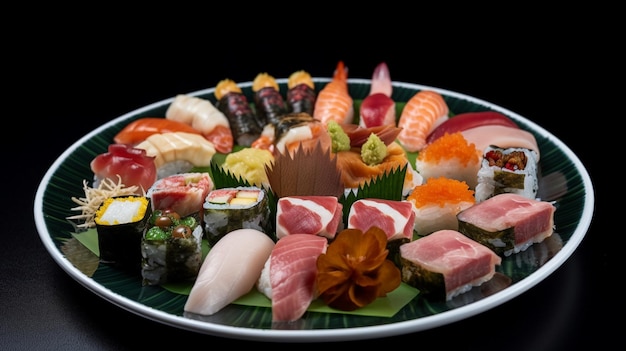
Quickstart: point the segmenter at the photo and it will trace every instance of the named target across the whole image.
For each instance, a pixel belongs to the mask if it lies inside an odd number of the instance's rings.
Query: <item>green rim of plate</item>
[[[480,312],[513,298],[542,280],[566,260],[580,242],[588,227],[593,207],[593,193],[587,173],[574,154],[556,138],[532,122],[512,112],[484,101],[450,91],[414,84],[394,82],[392,98],[401,106],[420,90],[431,89],[440,92],[444,97],[452,113],[496,110],[507,115],[536,137],[541,152],[540,167],[542,175],[561,175],[565,182],[555,182],[561,187],[567,187],[553,200],[557,208],[555,215],[556,236],[544,243],[532,245],[528,250],[504,258],[498,271],[511,285],[492,294],[468,292],[449,302],[431,302],[419,295],[395,315],[389,318],[329,313],[307,312],[300,321],[289,327],[302,333],[284,334],[271,324],[271,308],[230,305],[215,315],[197,321],[185,317],[183,309],[187,296],[176,294],[157,286],[143,286],[137,277],[101,264],[91,278],[73,270],[70,263],[62,258],[61,247],[66,240],[71,238],[74,227],[65,218],[73,214],[71,208],[75,206],[70,197],[83,195],[83,180],[91,181],[93,177],[89,164],[96,155],[106,152],[115,134],[131,121],[145,117],[162,117],[173,98],[152,104],[115,119],[79,140],[59,158],[42,182],[35,205],[35,214],[41,236],[58,263],[79,281],[105,298],[140,315],[155,313],[147,317],[179,327],[222,336],[273,340],[283,337],[301,337],[305,340],[315,340],[319,331],[328,331],[330,336],[349,339],[369,338],[379,334],[368,332],[369,327],[380,327],[385,335],[431,328],[430,322],[416,323],[421,319],[443,315],[451,322]],[[357,104],[369,93],[370,79],[349,79],[349,92]],[[190,94],[215,102],[214,89],[207,89]],[[239,84],[251,102],[251,82]],[[329,78],[314,78],[318,91],[328,82]],[[281,92],[285,97],[287,79],[278,79]],[[403,325],[407,322],[413,322],[395,332],[384,326]],[[356,328],[354,332],[333,334],[334,331]],[[441,325],[437,320],[431,325]]]

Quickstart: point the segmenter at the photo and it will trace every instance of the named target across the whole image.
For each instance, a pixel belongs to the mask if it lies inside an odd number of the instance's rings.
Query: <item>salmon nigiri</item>
[[[340,124],[345,124],[352,123],[354,115],[353,98],[349,95],[347,78],[348,76],[348,68],[344,65],[343,61],[339,61],[333,75],[332,79],[325,87],[320,90],[316,100],[313,117],[319,120],[325,124],[329,121],[333,120]]]
[[[387,125],[396,125],[396,120],[395,101],[391,98],[392,90],[392,84],[388,67],[384,61],[375,67],[372,78],[370,92],[368,96],[363,100],[360,109],[360,116],[359,125],[363,127],[373,127]]]
[[[398,127],[402,128],[398,136],[398,140],[407,151],[412,152],[421,150],[426,144],[426,140],[430,132],[441,123],[448,119],[449,108],[441,95],[435,91],[423,90],[415,94],[406,104],[402,112],[398,123]]]

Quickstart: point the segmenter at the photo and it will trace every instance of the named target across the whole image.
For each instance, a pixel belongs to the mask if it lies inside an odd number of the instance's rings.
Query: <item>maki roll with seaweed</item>
[[[197,215],[182,217],[177,213],[172,211],[155,210],[150,217],[141,241],[140,249],[142,258],[142,267],[141,272],[143,279],[143,285],[157,285],[174,282],[191,282],[197,277],[202,261],[202,240],[204,232]]]
[[[239,229],[255,229],[263,232],[268,233],[271,226],[268,200],[264,188],[254,187],[240,187],[216,189],[209,192],[203,205],[205,228],[207,239],[210,246],[214,245],[224,236],[234,230]]]
[[[141,261],[140,242],[149,217],[151,213],[150,201],[147,197],[130,195],[106,198],[99,207],[95,214],[95,223],[98,236],[98,241],[100,262],[109,264],[121,268],[135,269],[139,270]]]
[[[500,193],[513,193],[521,195],[531,199],[535,199],[538,189],[538,163],[539,157],[536,151],[524,148],[502,148],[490,146],[485,150],[480,169],[477,174],[478,178],[478,183],[475,194],[476,202],[480,202]]]

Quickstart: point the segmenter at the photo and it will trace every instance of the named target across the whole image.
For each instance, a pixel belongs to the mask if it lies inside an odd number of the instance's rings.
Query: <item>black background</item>
[[[277,346],[200,334],[157,323],[110,304],[73,280],[54,262],[42,244],[33,221],[33,202],[36,190],[46,170],[64,150],[94,128],[125,113],[160,100],[214,86],[220,80],[228,77],[238,82],[251,81],[260,71],[281,78],[303,68],[316,77],[330,77],[339,59],[347,63],[350,78],[369,78],[378,62],[387,62],[393,80],[429,85],[470,95],[507,108],[541,125],[570,147],[590,172],[599,204],[601,183],[595,179],[599,172],[599,118],[589,113],[604,102],[594,101],[588,79],[611,73],[604,66],[580,57],[581,51],[604,55],[601,45],[587,37],[584,27],[551,27],[532,37],[524,26],[504,33],[505,19],[482,25],[477,32],[476,23],[448,21],[446,35],[436,28],[421,25],[418,18],[405,28],[383,31],[375,16],[363,17],[355,31],[341,32],[334,27],[338,14],[314,22],[255,21],[237,29],[235,23],[217,25],[207,17],[200,31],[159,19],[130,32],[111,18],[97,30],[83,31],[84,23],[38,32],[36,37],[7,51],[6,76],[13,76],[4,85],[12,92],[4,103],[8,108],[4,120],[18,124],[5,130],[6,165],[3,172],[4,194],[4,244],[0,246],[0,349],[108,349],[153,348],[168,340],[184,347],[251,346]],[[609,237],[621,233],[600,231],[597,216],[604,215],[597,209],[591,228],[575,253],[556,272],[521,296],[476,316],[430,330],[387,338],[336,343],[337,347],[401,345],[418,349],[428,345],[463,350],[564,350],[590,344],[604,350],[615,342],[624,310],[618,287],[617,264]]]

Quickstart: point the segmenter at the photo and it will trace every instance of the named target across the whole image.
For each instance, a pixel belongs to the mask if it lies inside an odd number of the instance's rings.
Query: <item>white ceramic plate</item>
[[[393,98],[399,109],[417,92],[425,89],[434,90],[443,95],[453,113],[493,110],[506,114],[536,137],[541,153],[540,167],[541,171],[540,194],[543,200],[554,201],[557,208],[555,215],[556,232],[551,238],[520,253],[504,258],[490,291],[476,288],[446,303],[429,301],[419,295],[392,317],[374,317],[332,313],[309,312],[288,330],[272,328],[270,308],[231,305],[209,318],[196,319],[185,317],[183,311],[186,295],[180,295],[159,287],[142,287],[140,279],[101,264],[90,277],[74,266],[62,251],[63,244],[72,237],[73,227],[65,218],[76,213],[69,210],[75,206],[70,197],[83,197],[82,181],[94,179],[88,163],[97,155],[106,151],[115,134],[129,122],[142,117],[163,116],[173,97],[141,108],[112,120],[79,139],[55,161],[40,183],[34,203],[36,225],[42,241],[52,257],[69,275],[89,290],[110,302],[140,316],[175,327],[212,335],[250,340],[307,342],[352,340],[385,337],[425,330],[458,321],[479,314],[518,296],[548,277],[569,258],[579,245],[589,228],[594,208],[594,193],[588,173],[576,155],[556,137],[533,122],[513,112],[485,101],[455,92],[423,85],[393,82]],[[369,93],[370,79],[349,79],[349,91],[357,105]],[[212,88],[188,94],[215,101]],[[251,82],[238,84],[252,102]],[[329,78],[314,78],[318,91],[328,82]],[[286,93],[286,79],[279,79],[281,93]]]

